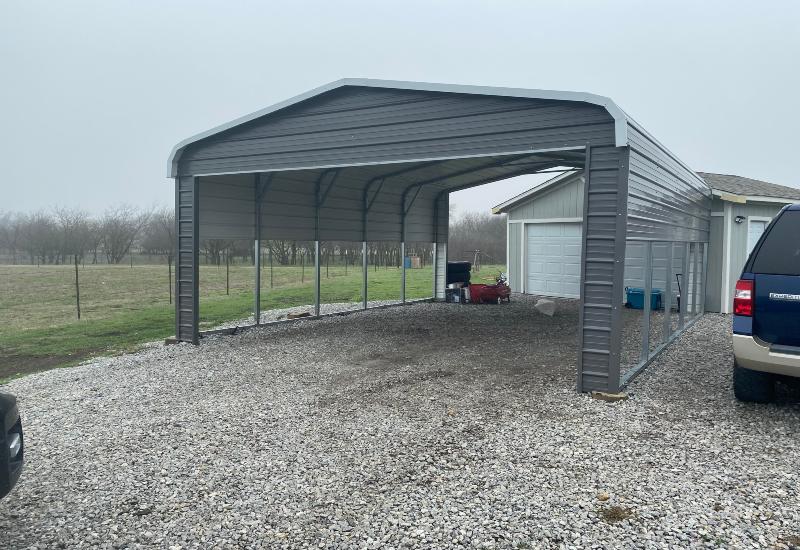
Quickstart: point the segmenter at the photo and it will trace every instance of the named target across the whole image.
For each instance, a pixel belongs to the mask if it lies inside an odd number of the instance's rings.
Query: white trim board
[[[726,203],[734,203],[743,204],[753,202],[759,202],[783,204],[792,204],[800,201],[796,199],[750,195],[741,195],[712,188],[712,194]]]
[[[583,220],[579,217],[573,217],[571,218],[553,218],[531,219],[509,220],[508,219],[507,224],[527,224],[550,223],[581,223]]]
[[[730,313],[729,303],[730,299],[731,256],[731,245],[733,228],[732,224],[733,212],[732,214],[733,207],[731,202],[724,202],[724,209],[723,236],[723,271],[724,280],[721,286],[722,292],[720,308],[721,313]]]

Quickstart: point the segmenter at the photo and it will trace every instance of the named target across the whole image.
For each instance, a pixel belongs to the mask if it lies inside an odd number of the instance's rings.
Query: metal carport
[[[254,239],[308,240],[317,243],[324,240],[433,242],[435,251],[433,296],[444,297],[449,193],[498,180],[565,167],[583,168],[586,174],[579,330],[578,391],[617,391],[621,385],[620,366],[621,302],[626,241],[708,243],[710,192],[704,181],[628,116],[609,98],[583,93],[356,79],[345,78],[182,141],[172,150],[168,165],[169,177],[175,179],[177,240],[176,299],[176,339],[196,343],[199,337],[198,245],[201,238]],[[319,264],[317,259],[315,302],[319,314]],[[366,308],[366,265],[362,294]]]

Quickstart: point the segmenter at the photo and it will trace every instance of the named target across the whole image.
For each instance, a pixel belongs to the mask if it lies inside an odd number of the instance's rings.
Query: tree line
[[[18,264],[65,264],[74,262],[96,264],[122,264],[134,254],[158,258],[171,264],[175,254],[175,221],[173,208],[144,209],[120,204],[95,217],[80,209],[56,208],[28,213],[0,213],[0,262]],[[460,217],[451,219],[448,257],[475,261],[476,253],[484,263],[504,263],[506,251],[505,217],[474,213],[468,213]],[[200,242],[200,254],[206,263],[216,265],[227,263],[253,263],[255,251],[252,241],[240,240],[206,239]],[[309,241],[265,240],[262,244],[263,261],[285,266],[310,265],[314,263],[314,243]],[[362,247],[361,242],[339,241],[322,241],[320,245],[320,260],[322,264],[355,265],[361,263]],[[368,242],[368,264],[378,266],[401,266],[399,242]],[[422,266],[428,264],[432,257],[432,245],[428,243],[407,243],[406,255],[420,256]]]

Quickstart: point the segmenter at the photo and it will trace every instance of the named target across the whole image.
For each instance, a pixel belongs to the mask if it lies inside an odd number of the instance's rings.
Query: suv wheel
[[[767,403],[773,401],[775,384],[774,378],[771,374],[743,368],[738,366],[734,360],[733,377],[735,397],[742,401],[760,403]]]

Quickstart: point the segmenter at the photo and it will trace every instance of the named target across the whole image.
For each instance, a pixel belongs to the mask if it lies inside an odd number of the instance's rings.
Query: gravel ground
[[[781,403],[765,406],[738,404],[731,395],[729,317],[708,314],[629,387],[630,399],[619,403],[598,402],[574,391],[577,307],[562,301],[554,319],[535,313],[529,300],[514,297],[510,306],[423,304],[261,328],[236,335],[204,339],[202,346],[152,346],[140,352],[29,376],[2,388],[18,395],[27,437],[27,465],[20,484],[0,505],[0,548],[160,547],[169,548],[309,547],[650,548],[717,546],[736,548],[787,547],[800,536],[800,406],[794,394],[784,394]]]
[[[274,309],[262,311],[260,315],[261,323],[266,323],[283,320],[287,320],[287,315],[291,313],[297,314],[304,313],[314,314],[314,305],[308,305],[281,309]],[[340,302],[338,303],[332,303],[320,304],[320,315],[326,315],[351,311],[356,311],[362,308],[362,302]],[[246,326],[254,324],[254,315],[250,315],[249,317],[225,323],[214,327],[214,329],[233,328]],[[374,301],[368,301],[368,308],[378,307],[399,304],[399,300],[378,300]]]

